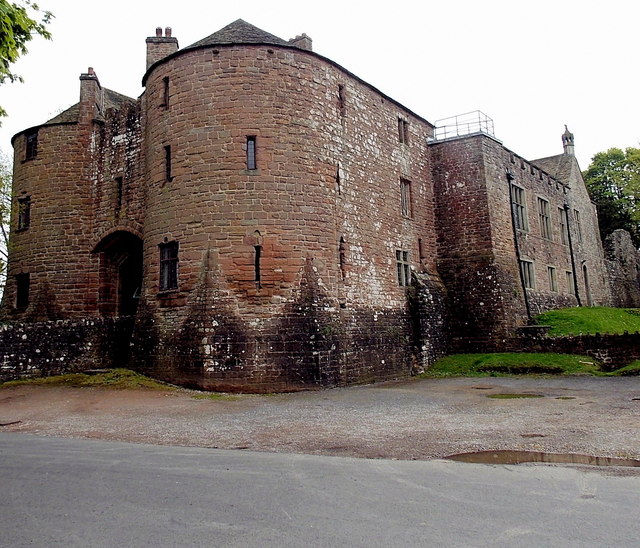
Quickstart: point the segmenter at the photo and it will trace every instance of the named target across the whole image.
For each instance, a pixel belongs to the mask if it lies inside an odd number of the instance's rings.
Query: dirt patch
[[[158,444],[227,448],[378,458],[419,459],[437,458],[459,453],[502,450],[589,455],[629,459],[640,459],[640,431],[637,427],[637,404],[633,401],[640,396],[640,378],[593,378],[585,377],[551,378],[519,377],[486,380],[480,385],[476,379],[427,379],[331,390],[262,396],[242,395],[231,398],[197,398],[189,391],[164,392],[140,390],[117,391],[91,388],[35,387],[25,386],[0,389],[0,431],[26,432],[55,436],[97,438]],[[487,394],[542,394],[539,398],[491,400]]]

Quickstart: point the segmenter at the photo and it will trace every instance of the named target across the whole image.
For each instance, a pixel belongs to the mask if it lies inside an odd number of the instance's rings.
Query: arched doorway
[[[95,248],[93,252],[98,254],[100,258],[99,291],[98,309],[102,316],[119,316],[134,315],[136,312],[142,284],[142,240],[136,235],[130,232],[120,230],[105,236]]]

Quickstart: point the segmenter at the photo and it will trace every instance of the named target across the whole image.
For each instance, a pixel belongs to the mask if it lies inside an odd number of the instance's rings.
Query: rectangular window
[[[526,209],[525,192],[524,188],[511,184],[511,196],[515,227],[520,230],[528,231],[527,213]]]
[[[412,217],[411,192],[411,183],[408,179],[400,178],[401,207],[402,215],[406,217]]]
[[[37,157],[38,139],[38,130],[32,131],[26,134],[26,143],[25,160],[31,160]]]
[[[29,303],[30,277],[30,273],[23,273],[16,275],[16,297],[15,306],[17,310],[24,310],[28,307]]]
[[[30,227],[30,216],[31,200],[29,196],[18,198],[18,209],[17,230],[24,230]]]
[[[172,156],[171,145],[167,145],[164,147],[165,153],[165,181],[170,183],[173,179],[172,170]]]
[[[163,107],[166,109],[170,108],[169,107],[169,77],[164,77],[163,80],[163,101],[161,105]]]
[[[566,277],[567,293],[571,295],[575,295],[575,284],[574,279],[573,272],[569,271],[566,271]]]
[[[551,292],[558,292],[557,279],[556,272],[556,268],[548,265],[547,270],[548,274],[549,288]]]
[[[399,142],[405,144],[409,144],[409,122],[401,118],[398,118],[398,134]]]
[[[246,160],[247,170],[257,170],[256,149],[256,136],[247,136],[246,145]]]
[[[550,219],[549,202],[543,198],[537,197],[538,212],[540,224],[541,236],[546,239],[551,239],[551,226]]]
[[[178,288],[178,252],[179,246],[177,241],[164,243],[159,245],[160,255],[160,281],[159,286],[161,291],[173,290]]]
[[[520,265],[523,281],[525,288],[531,289],[535,289],[535,285],[534,266],[533,262],[525,260],[521,260]]]
[[[574,210],[574,215],[576,228],[577,238],[579,243],[582,243],[583,239],[582,235],[582,231],[580,218],[580,214],[578,210]]]
[[[398,282],[399,286],[409,286],[411,282],[410,266],[408,256],[408,251],[400,250],[396,250],[397,274]]]
[[[560,207],[558,210],[559,223],[560,227],[561,243],[564,245],[568,245],[569,241],[568,232],[567,211],[564,208]]]

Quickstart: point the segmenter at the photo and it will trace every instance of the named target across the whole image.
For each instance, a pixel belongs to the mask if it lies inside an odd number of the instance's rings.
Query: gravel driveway
[[[516,378],[427,379],[318,391],[271,395],[247,395],[223,397],[218,399],[197,399],[192,391],[163,392],[26,386],[0,389],[0,427],[3,431],[26,432],[52,436],[96,438],[157,444],[226,448],[377,458],[430,459],[465,452],[503,449],[585,454],[640,459],[640,378],[555,377],[551,378],[520,377]],[[498,394],[536,394],[536,398],[493,399],[486,396]]]

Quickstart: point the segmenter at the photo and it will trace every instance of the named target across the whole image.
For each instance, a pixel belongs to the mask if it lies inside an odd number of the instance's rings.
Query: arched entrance
[[[119,230],[104,237],[93,251],[100,256],[99,293],[98,309],[102,316],[119,316],[134,315],[136,312],[142,284],[142,239],[129,231]]]

